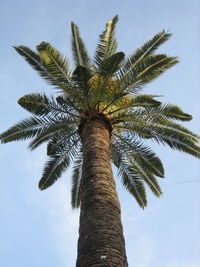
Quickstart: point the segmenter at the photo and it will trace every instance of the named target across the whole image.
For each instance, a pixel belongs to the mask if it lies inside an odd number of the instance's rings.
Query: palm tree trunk
[[[105,122],[97,119],[93,119],[84,124],[84,127],[82,131],[83,147],[83,158],[82,181],[82,190],[81,205],[80,222],[78,248],[78,253],[76,267],[84,267],[97,266],[101,267],[105,266],[114,267],[123,267],[128,266],[125,251],[125,245],[121,220],[121,211],[112,172],[110,156],[110,131]]]

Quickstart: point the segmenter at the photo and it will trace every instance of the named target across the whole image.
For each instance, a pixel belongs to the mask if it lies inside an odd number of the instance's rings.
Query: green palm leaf
[[[162,193],[162,191],[154,175],[151,174],[153,173],[148,172],[144,169],[143,168],[138,162],[134,162],[134,170],[136,174],[144,180],[144,181],[149,187],[153,194],[157,197],[161,197]]]
[[[61,75],[57,75],[57,77],[56,77],[51,73],[52,69],[49,73],[49,71],[43,63],[39,54],[35,53],[34,51],[29,48],[25,46],[17,46],[19,47],[14,47],[17,52],[22,56],[23,56],[28,63],[39,73],[41,77],[48,81],[51,85],[55,86],[56,88],[60,90],[61,89],[65,92],[72,94],[73,85],[72,85],[70,80],[69,73],[67,73],[67,61],[65,60],[61,57],[61,61],[65,63],[64,72],[65,70],[65,80],[60,80],[56,79]],[[46,43],[44,42],[44,44],[48,44]]]
[[[24,108],[35,115],[41,116],[49,114],[50,115],[59,115],[63,114],[64,115],[69,114],[73,117],[78,115],[70,113],[70,108],[73,109],[73,107],[70,107],[68,103],[68,109],[65,108],[56,101],[55,101],[53,97],[48,97],[44,94],[30,94],[22,97],[18,100],[18,103]]]
[[[130,57],[130,61],[135,64],[139,62],[143,58],[148,55],[153,53],[158,47],[168,40],[171,36],[171,34],[163,30],[164,31],[162,31],[158,33],[151,39],[135,51]]]
[[[189,121],[193,118],[192,117],[191,115],[184,112],[183,111],[181,108],[176,105],[167,104],[163,104],[158,107],[151,107],[145,110],[141,110],[136,113],[136,116],[145,118],[145,116],[150,118],[150,117],[155,120],[158,119],[170,119],[184,121]]]
[[[155,36],[139,48],[127,59],[122,69],[124,73],[125,72],[128,72],[134,66],[135,66],[147,56],[153,53],[159,46],[165,42],[170,38],[171,34],[166,32],[163,30],[155,35]]]
[[[39,52],[40,59],[42,63],[47,70],[52,76],[53,77],[60,82],[63,82],[68,83],[69,79],[70,79],[69,72],[69,68],[67,59],[63,57],[63,56],[56,48],[52,47],[49,43],[45,42],[43,42],[37,46],[38,54]]]
[[[117,109],[112,111],[108,113],[111,114],[117,113],[115,118],[116,119],[123,119],[126,121],[130,121],[135,118],[153,121],[160,120],[172,120],[189,121],[193,118],[192,117],[191,115],[184,112],[181,108],[176,105],[166,104],[160,104],[162,103],[158,101],[156,105],[156,100],[153,99],[154,96],[144,95],[138,95],[126,106],[117,108]],[[130,110],[130,108],[135,106],[138,107],[145,107],[145,109]],[[195,135],[197,138],[198,139],[198,135]],[[119,111],[123,111],[121,112],[119,114]],[[155,100],[155,105],[154,103]]]
[[[114,121],[121,118],[122,119],[128,115],[131,108],[138,107],[144,107],[144,108],[157,106],[161,105],[161,102],[154,99],[154,97],[159,97],[156,95],[151,95],[141,94],[137,96],[133,97],[129,94],[125,93],[121,93],[118,98],[114,99],[115,100],[108,104],[104,110],[105,111],[111,104],[115,103],[116,109],[111,110],[113,111],[108,112],[108,115],[111,115],[115,113],[117,114],[110,119],[113,121]],[[124,96],[125,98],[129,97],[129,101],[126,102],[128,103],[124,103],[122,100],[121,105],[119,101],[123,99]],[[144,112],[143,108],[140,112]]]
[[[99,72],[101,75],[106,76],[108,75],[109,76],[113,74],[118,71],[121,66],[122,63],[125,57],[125,54],[122,52],[117,52],[106,59],[100,64],[98,69],[97,72]]]
[[[50,159],[46,164],[44,168],[42,177],[39,183],[39,187],[42,191],[50,186],[61,176],[62,172],[68,168],[72,159],[75,154],[77,143],[79,139],[79,138],[72,143],[67,146],[60,146],[58,150],[57,148],[56,153],[55,153],[50,156]]]
[[[168,69],[170,68],[179,62],[176,57],[169,57],[163,54],[153,55],[152,56],[151,54],[141,59],[143,60],[136,63],[131,64],[133,63],[129,60],[129,66],[124,71],[123,67],[120,71],[119,79],[121,80],[121,87],[124,88],[129,88],[129,91],[133,93],[137,93],[139,89],[143,86],[152,81],[159,76]]]
[[[63,109],[67,111],[68,109],[68,113],[72,111],[73,111],[73,116],[80,118],[80,115],[79,115],[82,110],[82,103],[80,99],[82,99],[82,96],[77,96],[77,98],[71,98],[65,94],[63,94],[56,97],[56,102],[60,105],[61,105]]]
[[[141,142],[140,142],[136,139],[132,137],[128,137],[127,135],[123,136],[113,132],[114,137],[116,141],[117,147],[118,145],[118,150],[123,151],[126,155],[127,153],[128,157],[132,159],[132,162],[138,161],[139,164],[142,165],[142,168],[149,172],[150,172],[160,177],[164,177],[164,169],[162,163],[158,157],[147,147],[143,146]]]
[[[161,105],[161,102],[154,99],[154,98],[159,96],[153,95],[141,94],[133,98],[132,105],[131,107],[136,107],[134,106],[139,107],[137,106],[146,107],[152,107],[156,106],[156,107]]]
[[[179,62],[176,57],[169,57],[165,55],[150,55],[146,57],[135,66],[133,65],[131,69],[132,73],[134,74],[135,78],[137,81],[140,80],[144,83],[152,81],[155,77],[156,78],[166,70],[168,69]]]
[[[57,179],[61,177],[63,171],[64,171],[69,167],[70,161],[69,163],[69,159],[66,155],[64,156],[57,156],[58,155],[51,157],[51,158],[45,165],[41,179],[39,182],[39,188],[42,190],[46,189],[52,185]]]
[[[128,164],[122,163],[120,167],[120,174],[121,172],[122,180],[123,184],[128,191],[132,194],[140,206],[140,207],[144,208],[147,204],[145,188],[142,180],[138,175],[138,173],[134,171],[134,168]]]
[[[50,140],[55,137],[57,138],[60,137],[61,134],[64,134],[65,138],[66,142],[67,141],[69,137],[75,135],[76,133],[73,126],[69,124],[68,126],[67,121],[66,121],[62,123],[56,122],[58,123],[54,123],[48,127],[43,128],[37,136],[33,139],[29,145],[29,148],[32,150],[36,149],[37,147],[46,142]],[[50,155],[49,151],[47,154]]]
[[[99,43],[96,50],[95,57],[95,63],[99,66],[101,65],[103,61],[107,59],[107,58],[115,53],[117,48],[117,45],[115,37],[115,30],[116,24],[118,20],[118,16],[115,16],[115,17],[107,22],[105,31],[100,35],[100,38]]]
[[[88,83],[92,76],[90,69],[84,66],[77,66],[73,72],[72,77],[73,80],[77,87],[79,91],[79,94],[82,95],[84,108],[89,109],[90,105],[89,104],[89,90],[90,88]]]
[[[54,135],[49,142],[47,146],[47,154],[51,156],[51,155],[58,154],[62,152],[62,150],[70,150],[70,155],[71,157],[75,157],[77,152],[76,150],[79,145],[80,137],[77,133],[77,130],[73,131],[70,129],[63,129],[65,130],[61,130]]]
[[[112,158],[113,162],[118,169],[119,176],[123,179],[122,180],[124,186],[127,190],[136,200],[140,206],[140,207],[144,208],[147,204],[146,194],[144,184],[142,179],[137,174],[137,172],[134,172],[134,168],[130,164],[123,156],[121,151],[119,151],[115,144],[112,144]]]
[[[12,127],[0,135],[1,143],[5,143],[13,141],[24,140],[31,138],[35,136],[39,133],[40,133],[41,129],[46,125],[47,121],[42,118],[33,117],[23,120]]]
[[[65,116],[69,118],[70,115],[72,121],[73,120],[76,121],[76,118],[80,118],[79,114],[80,110],[75,105],[75,100],[73,104],[67,96],[61,96],[63,95],[58,96],[55,100],[53,97],[48,97],[44,94],[30,94],[22,97],[18,100],[18,104],[27,110],[35,115],[40,116],[50,115],[53,116]]]
[[[136,119],[132,119],[132,123],[127,124],[129,123],[124,124],[124,126],[115,126],[118,128],[122,128],[133,133],[136,133],[141,137],[146,134],[148,135],[159,143],[167,144],[168,145],[172,148],[181,151],[185,152],[199,158],[200,156],[200,148],[194,143],[196,143],[198,139],[197,138],[193,133],[181,126],[172,122],[165,120],[160,120],[156,122],[145,121],[139,120]]]
[[[14,48],[20,55],[24,57],[27,62],[37,71],[39,72],[42,77],[48,75],[45,69],[42,65],[42,63],[40,59],[40,56],[35,52],[29,48],[25,46],[14,46]]]
[[[81,40],[79,29],[77,25],[72,22],[71,24],[72,38],[72,48],[75,64],[78,66],[86,66],[90,65],[90,59],[88,55],[88,53],[85,47],[85,45],[82,39]]]

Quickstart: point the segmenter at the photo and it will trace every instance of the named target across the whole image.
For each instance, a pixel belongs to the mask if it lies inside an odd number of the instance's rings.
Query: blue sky
[[[14,50],[12,46],[22,44],[33,48],[42,41],[47,41],[59,49],[71,60],[70,31],[70,22],[73,21],[80,26],[81,33],[92,56],[98,40],[98,36],[102,31],[107,20],[118,14],[120,19],[117,27],[118,49],[129,54],[162,29],[169,30],[173,35],[171,39],[158,50],[180,58],[180,63],[167,72],[157,80],[146,87],[144,92],[152,94],[160,94],[164,95],[163,101],[179,105],[184,111],[193,115],[194,119],[185,125],[196,133],[200,133],[200,107],[199,103],[200,95],[199,87],[200,83],[200,51],[199,47],[200,39],[200,5],[198,0],[170,0],[166,1],[152,0],[128,0],[123,2],[118,0],[76,0],[70,1],[34,0],[26,1],[22,0],[14,1],[1,1],[0,28],[1,35],[0,42],[0,86],[1,90],[0,111],[0,132],[29,115],[17,104],[17,100],[25,94],[35,92],[55,93],[27,64]],[[70,267],[75,266],[78,225],[78,211],[72,211],[70,205],[70,169],[51,189],[41,192],[37,189],[37,185],[46,158],[44,146],[33,152],[28,151],[26,142],[19,142],[0,146],[1,177],[0,182],[0,209],[1,213],[0,228],[0,266],[9,267]],[[122,216],[126,241],[127,253],[130,267],[200,267],[200,215],[199,211],[200,203],[199,188],[200,166],[199,161],[191,156],[173,151],[165,147],[159,147],[153,143],[152,148],[161,158],[165,167],[165,179],[160,181],[164,194],[161,199],[157,199],[149,194],[149,206],[144,210],[140,209],[133,198],[124,190],[117,179],[117,185],[122,208]]]

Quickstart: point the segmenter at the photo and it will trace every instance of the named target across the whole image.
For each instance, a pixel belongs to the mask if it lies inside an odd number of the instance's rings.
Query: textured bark
[[[116,267],[123,267],[128,266],[125,251],[125,245],[121,220],[121,214],[120,207],[112,172],[110,156],[110,132],[108,127],[105,122],[97,119],[93,119],[86,123],[85,123],[82,131],[83,147],[82,193],[81,202],[80,226],[79,230],[78,253],[76,267],[84,267],[97,266],[101,267],[105,266]]]

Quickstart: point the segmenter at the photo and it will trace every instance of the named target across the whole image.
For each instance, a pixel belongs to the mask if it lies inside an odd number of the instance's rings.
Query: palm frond
[[[119,93],[119,91],[116,85],[116,83],[117,82],[113,81],[112,77],[108,76],[104,76],[97,73],[95,73],[88,82],[89,88],[90,86],[89,93],[89,100],[90,106],[99,110],[99,107],[100,103],[104,102],[104,104],[108,102],[111,99],[113,99],[113,95],[115,95]]]
[[[40,59],[40,56],[35,52],[29,48],[25,46],[15,46],[13,47],[18,53],[19,54],[25,58],[25,59],[33,68],[34,69],[39,72],[42,77],[46,71],[42,65],[42,63]]]
[[[133,98],[132,107],[139,107],[137,106],[146,107],[156,107],[161,105],[161,102],[154,99],[156,97],[160,97],[156,95],[154,95],[141,94]]]
[[[81,187],[82,169],[82,153],[77,160],[74,163],[72,178],[72,183],[71,198],[71,202],[72,208],[79,208],[81,203]]]
[[[77,117],[80,117],[80,115],[78,115],[82,110],[81,111],[82,106],[82,102],[80,100],[81,96],[77,96],[77,98],[73,99],[69,99],[71,98],[66,95],[67,94],[63,94],[56,97],[56,99],[57,103],[63,107],[63,109],[68,110],[70,106],[70,113],[71,111],[71,107],[73,111],[73,115]]]
[[[147,130],[147,132],[152,132],[153,134],[154,127],[161,127],[164,131],[165,129],[167,130],[177,132],[177,134],[184,135],[187,140],[192,142],[193,143],[198,143],[200,139],[200,136],[199,136],[188,129],[177,123],[173,122],[173,121],[168,119],[166,114],[165,111],[165,106],[164,108],[164,113],[160,112],[160,117],[157,112],[156,114],[153,110],[153,112],[146,110],[144,112],[140,110],[140,111],[133,112],[127,113],[125,118],[125,114],[123,114],[120,118],[124,120],[125,124],[130,123],[132,126],[138,124],[136,125],[140,128],[145,127]],[[169,115],[170,119],[174,116],[176,116],[171,113]],[[163,108],[161,107],[160,111]],[[180,116],[182,116],[181,114],[180,112]],[[149,127],[149,131],[148,130]]]
[[[157,197],[161,197],[162,193],[162,191],[155,177],[152,173],[148,172],[142,168],[142,167],[138,162],[138,161],[133,162],[134,168],[135,173],[144,180],[144,181],[149,187],[153,194]]]
[[[153,137],[154,141],[155,140],[159,143],[164,143],[168,145],[173,149],[175,149],[189,154],[194,156],[195,157],[200,158],[200,147],[196,144],[194,143],[197,143],[197,139],[194,138],[194,136],[190,136],[192,135],[187,133],[188,132],[183,133],[183,127],[180,131],[177,126],[176,129],[173,124],[168,124],[166,128],[164,125],[164,130],[162,129],[163,127],[156,126],[154,130],[155,130],[155,134]],[[194,141],[191,139],[196,139]]]
[[[105,76],[109,75],[108,76],[112,75],[119,70],[123,61],[125,57],[125,54],[122,52],[118,52],[114,54],[113,54],[103,61],[102,62],[99,66],[98,70],[97,70],[101,75]]]
[[[145,208],[143,207],[147,206],[146,193],[144,185],[142,180],[134,170],[133,166],[123,163],[120,167],[120,172],[121,174],[124,187],[133,195],[140,206],[140,207]]]
[[[73,121],[66,118],[64,119],[49,117],[51,116],[46,116],[44,117],[33,117],[24,120],[15,125],[0,135],[1,143],[5,143],[13,141],[24,140],[31,138],[35,138],[29,145],[30,148],[33,149],[37,147],[41,144],[46,141],[53,135],[59,131],[63,130],[68,131],[72,131],[73,127],[75,126]]]
[[[115,107],[112,109],[113,110],[108,112],[108,115],[111,115],[117,113],[115,116],[112,116],[111,120],[116,120],[116,118],[123,118],[123,116],[126,116],[131,109],[135,107],[144,107],[144,108],[157,106],[161,105],[161,102],[154,99],[154,97],[158,97],[157,95],[153,95],[141,94],[137,96],[133,97],[126,93],[122,93],[120,97],[115,99]],[[110,104],[107,104],[109,105],[104,109],[105,111]]]
[[[33,117],[23,120],[10,128],[6,131],[4,132],[0,135],[1,143],[5,143],[13,141],[24,140],[31,138],[37,135],[46,124],[46,120],[45,120],[42,118]]]
[[[144,116],[155,119],[153,120],[160,119],[170,119],[184,121],[189,121],[193,118],[192,117],[191,115],[184,112],[183,111],[181,108],[176,105],[168,104],[163,104],[158,107],[151,107],[145,110],[140,110],[142,111],[137,112],[136,116]]]
[[[135,138],[131,136],[125,135],[127,136],[122,136],[121,134],[117,133],[114,130],[113,135],[116,140],[116,147],[117,145],[119,151],[123,151],[125,154],[129,155],[129,159],[130,157],[134,163],[136,160],[142,167],[145,170],[149,173],[152,173],[160,177],[164,177],[164,169],[162,163],[159,158],[155,155],[156,154],[149,149],[151,148],[146,147],[139,141]]]
[[[74,129],[73,125],[67,124],[67,121],[63,122],[65,123],[60,122],[54,123],[51,125],[42,129],[38,135],[29,143],[29,148],[32,150],[36,149],[37,147],[46,142],[51,140],[56,137],[56,138],[60,137],[61,133],[66,136],[66,142],[68,138],[68,137],[76,134],[76,132]],[[49,155],[50,155],[49,151],[48,154]]]
[[[144,137],[142,135],[148,134],[149,135],[151,139],[155,140],[159,143],[165,144],[169,145],[172,149],[176,149],[187,153],[199,158],[200,156],[200,147],[194,143],[197,143],[199,139],[197,136],[190,131],[186,129],[180,125],[166,120],[157,120],[157,122],[145,121],[132,118],[132,122],[128,124],[129,123],[125,123],[123,126],[117,125],[114,127],[119,128],[123,128],[123,129],[133,133],[133,134],[137,133],[140,137]]]
[[[102,110],[103,112],[107,110],[106,114],[107,113],[109,115],[114,113],[116,109],[121,109],[119,110],[129,107],[129,104],[125,104],[123,100],[124,98],[122,97],[125,97],[129,94],[125,92],[115,91],[117,92],[113,92],[112,97],[108,98],[106,102],[107,102],[105,106]],[[110,108],[111,106],[112,111],[108,111]]]
[[[134,66],[135,66],[143,60],[143,58],[147,57],[147,56],[152,54],[159,46],[168,40],[171,36],[171,34],[163,30],[163,31],[160,32],[153,36],[153,38],[148,41],[134,52],[133,54],[128,57],[122,69],[124,71],[122,72],[127,72]]]
[[[79,66],[86,66],[90,65],[90,59],[88,55],[88,53],[85,47],[85,45],[80,35],[80,32],[78,26],[72,22],[71,24],[72,38],[72,48],[74,60],[76,65]]]
[[[56,156],[51,157],[51,159],[46,163],[44,168],[42,177],[39,182],[39,188],[42,190],[46,189],[52,185],[62,174],[62,172],[68,168],[70,163],[69,159],[70,158],[66,156],[68,155],[60,156],[54,155]]]
[[[50,74],[57,80],[60,82],[63,82],[68,83],[68,82],[70,78],[69,73],[70,75],[68,62],[67,60],[56,48],[52,47],[49,43],[45,42],[41,42],[37,47],[38,52],[42,63]]]
[[[179,62],[176,57],[169,57],[165,55],[150,55],[146,57],[135,66],[133,66],[131,70],[135,77],[137,81],[140,81],[140,79],[142,83],[146,83],[151,81],[156,78],[165,71]]]
[[[95,57],[95,61],[97,65],[97,66],[101,65],[103,61],[116,52],[117,47],[117,43],[115,37],[115,30],[116,24],[118,20],[118,16],[115,16],[115,17],[107,22],[105,31],[100,35],[99,42],[96,50]]]
[[[90,69],[84,66],[77,66],[73,72],[72,77],[73,80],[79,90],[79,94],[82,95],[83,95],[83,102],[86,109],[90,108],[89,107],[89,90],[90,88],[88,83],[92,76]]]
[[[184,112],[181,108],[176,105],[168,104],[162,104],[158,102],[157,106],[155,101],[155,105],[153,104],[154,98],[151,105],[151,95],[137,95],[127,106],[123,107],[119,107],[108,114],[112,114],[117,113],[116,118],[119,119],[123,119],[126,121],[130,121],[135,118],[142,119],[150,121],[163,120],[172,120],[189,121],[193,118],[191,115]],[[138,109],[133,111],[131,110],[130,112],[130,108],[136,106],[146,107],[144,108],[146,109]],[[123,111],[119,113],[118,112],[122,110]],[[123,109],[124,109],[126,110],[124,112]],[[140,101],[141,99],[141,103],[140,105]],[[126,109],[129,108],[129,110]],[[147,99],[150,98],[149,100]],[[138,100],[138,105],[137,103]],[[143,103],[144,100],[144,105]]]
[[[44,94],[29,94],[22,97],[18,100],[18,103],[24,108],[35,115],[42,116],[49,114],[50,115],[60,115],[62,114],[66,116],[67,114],[71,116],[72,117],[76,117],[79,115],[73,114],[76,112],[70,112],[70,109],[73,109],[73,107],[69,107],[69,102],[67,108],[65,106],[65,108],[56,101],[55,101],[53,97],[48,97]]]
[[[75,140],[74,143],[73,143],[66,147],[66,146],[59,150],[57,149],[56,153],[55,153],[50,156],[50,160],[48,161],[47,162],[44,168],[42,178],[40,179],[39,186],[40,189],[43,190],[49,187],[61,176],[62,172],[68,168],[73,157],[76,149],[77,141],[79,140]]]
[[[68,130],[61,130],[55,134],[50,140],[47,146],[47,155],[52,155],[62,153],[62,151],[71,151],[69,152],[68,152],[71,158],[76,157],[78,148],[79,146],[80,137],[77,133],[77,130],[73,131]]]
[[[129,162],[125,159],[122,153],[124,152],[118,150],[118,149],[113,142],[112,144],[112,160],[115,165],[118,169],[118,173],[122,180],[124,186],[131,195],[135,198],[138,203],[140,207],[144,208],[147,204],[146,193],[143,181],[137,174],[134,170],[133,166],[131,166]]]
[[[115,146],[114,153],[116,154],[111,157],[118,158],[117,165],[120,165],[120,161],[122,157],[121,151],[123,151],[123,157],[129,165],[131,169],[131,171],[138,180],[143,180],[149,187],[156,197],[160,197],[162,193],[161,189],[154,175],[154,174],[161,177],[164,177],[164,170],[161,162],[149,148],[142,146],[140,142],[129,138],[122,137],[118,135],[115,135],[116,140],[114,146]]]
[[[179,62],[177,58],[175,57],[169,57],[163,54],[161,54],[155,55],[151,54],[141,59],[143,60],[133,64],[130,60],[129,62],[129,66],[120,70],[119,78],[121,81],[121,87],[124,88],[129,88],[129,91],[133,93],[137,93],[143,86],[152,81],[156,78],[158,77],[167,70]]]
[[[70,78],[67,72],[67,61],[65,60],[63,61],[61,57],[61,61],[63,65],[64,62],[65,70],[65,79],[63,80],[57,79],[57,78],[62,76],[58,74],[56,78],[53,74],[52,76],[52,69],[49,73],[49,71],[43,63],[44,63],[41,59],[40,55],[35,52],[29,48],[25,46],[16,46],[18,47],[14,47],[17,52],[22,56],[23,56],[28,63],[39,73],[39,75],[56,88],[60,90],[61,88],[64,92],[72,94],[73,86],[71,83]],[[48,43],[43,43],[46,44]]]
[[[134,64],[138,63],[143,58],[148,55],[153,53],[158,47],[168,40],[171,36],[171,34],[163,30],[163,31],[160,32],[153,36],[153,38],[152,38],[139,48],[129,57],[131,62]]]

